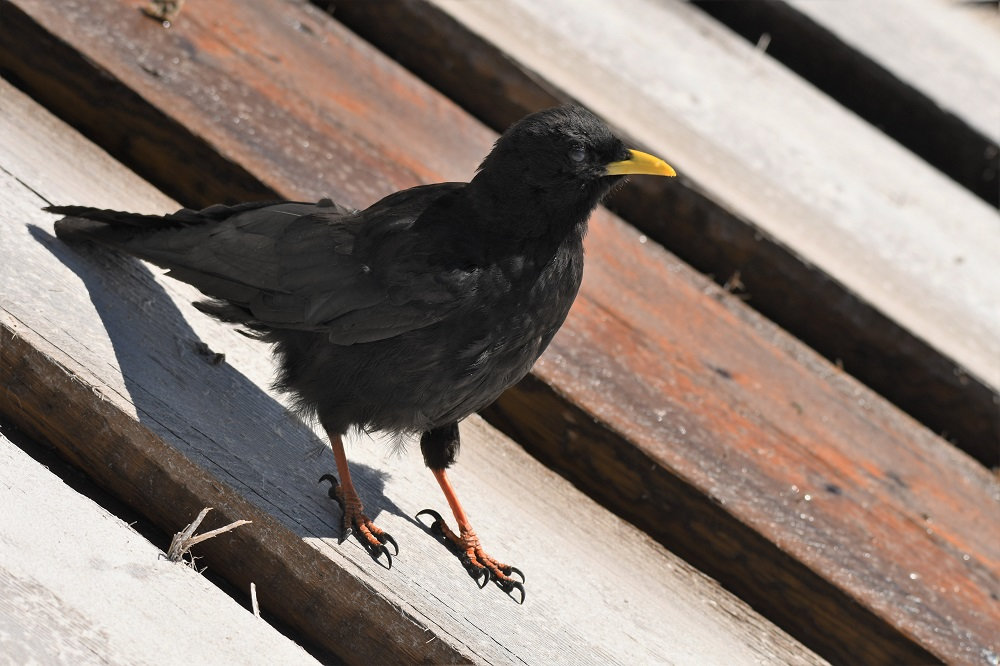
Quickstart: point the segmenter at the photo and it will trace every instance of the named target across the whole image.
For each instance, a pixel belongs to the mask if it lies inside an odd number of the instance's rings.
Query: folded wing
[[[169,216],[148,216],[79,207],[54,207],[49,210],[72,217],[56,223],[57,235],[67,240],[87,239],[107,244],[168,269],[168,275],[193,285],[214,300],[197,303],[198,308],[223,320],[242,324],[257,330],[280,329],[308,330],[326,334],[331,342],[345,345],[388,338],[438,322],[460,304],[464,274],[452,270],[440,273],[407,253],[421,251],[404,239],[416,220],[438,197],[454,191],[458,184],[441,184],[398,192],[365,211],[354,211],[325,199],[315,204],[295,202],[260,203],[213,207],[199,211],[185,209]],[[367,247],[375,237],[378,246],[356,252],[358,238],[364,238]]]

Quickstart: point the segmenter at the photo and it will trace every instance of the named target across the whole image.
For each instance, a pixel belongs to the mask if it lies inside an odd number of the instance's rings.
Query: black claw
[[[394,555],[398,556],[399,552],[398,545],[394,539],[390,534],[384,532],[377,537],[383,545],[383,549],[386,553],[387,557],[389,554],[385,546],[387,543],[392,545],[395,551]],[[391,559],[390,561],[390,567],[391,565]]]
[[[524,587],[519,581],[496,581],[499,587],[509,596],[521,605],[523,605],[526,596]],[[514,597],[512,593],[515,590],[520,591],[521,597],[519,601]]]
[[[392,556],[387,549],[384,544],[376,553],[374,556],[377,562],[380,553],[384,553],[387,561],[387,570],[391,570],[392,564]],[[397,549],[397,556],[398,554],[398,547]]]
[[[382,565],[380,558],[384,553],[386,560],[385,569],[390,570],[392,566],[392,555],[388,550],[384,544],[376,545],[371,543],[363,536],[359,536],[358,541],[365,549],[373,560]],[[398,546],[396,554],[398,557]]]
[[[484,588],[490,579],[490,572],[487,568],[477,565],[469,558],[467,553],[460,551],[458,547],[450,541],[446,540],[450,551],[457,556],[460,562],[466,570],[468,574],[472,577],[480,589]],[[482,583],[479,582],[482,577]]]
[[[330,482],[331,486],[327,491],[330,498],[336,501],[343,512],[345,509],[343,501],[338,495],[336,491],[340,484],[337,478],[330,474],[325,474],[320,477],[318,483],[325,481]]]
[[[434,520],[428,528],[432,535],[437,537],[456,554],[459,554],[454,549],[451,541],[445,537],[443,528],[444,520],[439,513],[431,509],[424,509],[417,513],[415,517],[418,521],[421,516],[426,514]]]
[[[516,567],[508,565],[503,571],[504,575],[510,576],[513,574],[517,574],[521,579],[521,583],[525,582],[525,577],[522,571]]]
[[[367,545],[366,548],[367,548],[372,559],[379,563],[381,554],[384,554],[387,562],[386,566],[387,570],[391,570],[392,564],[392,556],[384,545],[378,547]]]
[[[353,526],[347,526],[342,528],[341,533],[339,537],[338,544],[342,544],[346,541],[352,536],[353,532]]]
[[[480,589],[484,589],[489,582],[491,577],[488,569],[482,568],[477,568],[473,565],[468,565],[469,572]],[[480,577],[482,578],[482,582],[480,584]]]
[[[434,522],[432,523],[431,528],[433,529],[434,525],[437,525],[443,522],[442,516],[437,512],[431,509],[425,509],[420,511],[416,514],[415,519],[419,519],[424,514],[431,516]]]

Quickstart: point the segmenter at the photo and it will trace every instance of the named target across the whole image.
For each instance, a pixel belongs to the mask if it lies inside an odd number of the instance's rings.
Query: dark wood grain
[[[524,444],[667,545],[741,593],[806,644],[837,661],[910,662],[935,658],[972,663],[989,647],[1000,613],[996,602],[1000,540],[996,524],[997,484],[987,471],[701,277],[617,219],[602,211],[593,220],[584,288],[570,319],[533,376],[553,397],[536,401],[524,385],[508,397],[524,407],[503,411],[525,437]],[[495,136],[330,19],[298,3],[207,3],[185,13],[169,32],[135,14],[136,3],[90,3],[78,13],[59,12],[43,1],[17,0],[38,28],[67,41],[101,69],[67,76],[112,76],[189,131],[177,140],[194,136],[283,196],[309,198],[327,194],[361,206],[383,193],[419,182],[468,178]],[[181,163],[170,173],[177,179],[204,178],[204,172]],[[761,562],[798,562],[780,577]],[[700,510],[678,511],[680,495]],[[139,42],[145,67],[136,65]]]
[[[182,124],[151,105],[136,92],[111,75],[93,76],[95,66],[70,44],[54,35],[40,30],[32,18],[13,3],[1,6],[3,46],[0,50],[0,71],[5,79],[30,92],[44,105],[98,142],[108,152],[147,179],[160,183],[167,193],[178,200],[231,202],[274,199],[276,194],[235,163],[210,148]],[[212,178],[185,179],[176,177],[178,164],[200,164]],[[138,64],[151,77],[163,74],[152,65]],[[27,62],[21,59],[25,53],[32,54]],[[78,85],[85,79],[88,85]]]

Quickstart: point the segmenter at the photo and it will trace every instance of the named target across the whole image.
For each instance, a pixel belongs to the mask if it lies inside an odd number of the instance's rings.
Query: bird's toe
[[[397,542],[391,535],[380,528],[364,513],[363,506],[356,493],[352,489],[345,492],[344,488],[332,474],[325,474],[320,478],[320,482],[327,481],[332,485],[328,490],[329,497],[337,502],[343,513],[342,524],[342,529],[339,541],[341,544],[354,534],[358,540],[374,560],[380,561],[381,555],[385,556],[387,570],[391,568],[393,555],[398,556],[399,550]],[[391,554],[386,544],[390,544],[395,552]]]
[[[515,574],[519,576],[521,580],[521,583],[525,582],[525,577],[522,571],[516,567],[510,565],[506,565],[502,570],[505,575],[509,577],[513,574]]]
[[[482,590],[491,579],[506,593],[520,603],[524,603],[525,595],[524,583],[525,577],[522,571],[516,567],[500,562],[484,551],[474,531],[470,528],[462,529],[460,534],[455,534],[448,526],[439,513],[430,509],[424,509],[416,515],[418,519],[425,514],[434,520],[427,529],[441,541],[459,560],[468,573]],[[519,600],[512,594],[515,590],[521,592]],[[520,581],[511,576],[518,575]]]

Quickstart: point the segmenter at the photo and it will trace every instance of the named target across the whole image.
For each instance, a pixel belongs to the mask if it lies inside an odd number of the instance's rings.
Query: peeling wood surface
[[[349,662],[614,663],[823,663],[715,583],[589,499],[476,417],[463,424],[463,452],[452,477],[485,543],[526,571],[528,598],[519,607],[493,587],[480,591],[453,557],[411,517],[422,508],[446,508],[415,447],[398,457],[383,443],[356,440],[349,448],[357,485],[371,515],[399,541],[402,550],[389,572],[371,560],[354,539],[337,546],[339,514],[316,480],[332,468],[332,459],[313,431],[290,415],[265,388],[272,373],[267,353],[259,345],[198,313],[188,304],[197,294],[185,285],[157,276],[139,262],[92,249],[71,249],[51,236],[52,216],[39,211],[46,201],[114,202],[122,207],[149,212],[174,209],[174,204],[5,84],[0,89],[0,322],[0,409],[30,432],[55,444],[63,454],[168,531],[177,531],[204,506],[215,507],[203,525],[207,530],[243,517],[254,522],[194,548],[204,564],[246,590],[255,581],[262,608]],[[199,341],[227,357],[216,366],[195,348]]]
[[[588,248],[588,271],[580,302],[532,381],[508,395],[517,409],[500,408],[499,419],[522,431],[523,443],[622,514],[711,573],[829,655],[884,661],[926,661],[930,656],[974,663],[991,645],[997,614],[997,482],[982,468],[729,297],[606,212],[596,216]],[[332,195],[363,206],[359,198],[422,181],[468,177],[494,136],[320,13],[296,3],[211,4],[168,32],[96,3],[87,14],[52,13],[45,4],[18,2],[77,48],[180,125],[199,127],[205,141],[287,197]],[[308,137],[301,152],[269,142],[271,136]],[[235,128],[213,115],[215,109],[245,109],[245,117],[225,115]],[[258,36],[233,52],[231,34]],[[787,566],[760,570],[776,576],[758,578],[757,563]],[[138,43],[142,60],[161,76],[135,65]],[[176,79],[164,64],[178,57]],[[364,163],[364,178],[347,167]]]
[[[15,664],[43,663],[151,663],[170,664],[197,663],[298,664],[317,663],[304,650],[260,620],[188,566],[167,561],[157,549],[127,525],[77,493],[0,434],[0,485],[5,509],[0,513],[0,621],[4,659]]]

